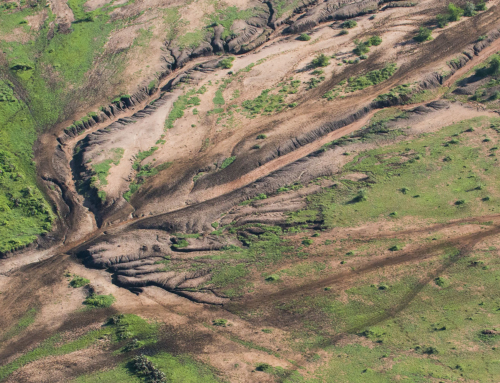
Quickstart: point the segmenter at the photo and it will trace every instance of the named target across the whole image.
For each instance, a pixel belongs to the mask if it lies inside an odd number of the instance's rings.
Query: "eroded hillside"
[[[310,2],[269,2],[55,1],[6,3],[0,12],[2,140],[1,144],[0,283],[2,315],[0,380],[8,382],[165,382],[212,381],[257,382],[496,381],[500,372],[497,363],[499,297],[498,293],[499,169],[497,158],[500,128],[500,17],[496,0],[484,3],[340,1]]]

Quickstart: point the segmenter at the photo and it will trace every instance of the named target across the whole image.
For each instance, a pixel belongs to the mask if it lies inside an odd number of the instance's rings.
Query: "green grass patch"
[[[3,342],[8,340],[20,334],[34,322],[36,318],[37,311],[35,308],[31,308],[18,320],[16,324],[6,331],[3,336],[0,337],[0,339]]]
[[[89,307],[96,308],[106,308],[111,306],[116,300],[113,295],[109,294],[110,295],[99,295],[93,294],[91,295],[85,299],[83,303]]]
[[[475,214],[484,214],[497,204],[489,201],[485,204],[481,199],[490,194],[495,187],[497,177],[496,159],[481,152],[482,146],[470,142],[468,136],[460,135],[461,139],[452,145],[448,144],[453,134],[460,133],[472,126],[476,128],[491,122],[499,123],[496,119],[476,118],[447,127],[436,133],[428,134],[414,140],[410,143],[404,142],[361,153],[343,168],[346,173],[358,172],[370,175],[368,183],[362,182],[340,181],[338,187],[324,193],[309,197],[309,204],[305,212],[311,211],[323,220],[326,226],[349,226],[376,219],[381,215],[386,216],[397,210],[398,217],[411,216],[443,222],[449,219],[465,217]],[[368,201],[353,203],[361,188],[366,190]],[[350,140],[341,140],[338,144],[349,145]],[[489,186],[477,189],[477,184]],[[466,203],[455,204],[457,201],[470,201]]]
[[[69,284],[70,284],[71,287],[75,288],[79,288],[84,286],[90,283],[90,280],[76,275],[74,275],[72,279]]]

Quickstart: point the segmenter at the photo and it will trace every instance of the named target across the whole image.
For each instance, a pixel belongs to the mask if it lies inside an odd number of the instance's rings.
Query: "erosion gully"
[[[247,173],[238,179],[227,184],[214,188],[210,195],[210,199],[220,196],[252,183],[258,179],[306,156],[321,148],[324,144],[348,135],[364,126],[374,114],[387,108],[372,110],[360,119],[344,127],[334,131],[309,144],[303,146],[294,151],[273,160],[252,171]],[[9,258],[0,261],[0,275],[7,275],[23,266],[67,253],[76,248],[96,239],[107,231],[122,228],[146,218],[150,219],[152,215],[147,217],[137,217],[117,223],[98,228],[78,240],[68,243],[64,243],[49,249],[29,251],[24,254]],[[174,71],[166,77],[159,86],[159,90],[136,107],[122,113],[118,116],[105,122],[97,124],[87,131],[84,135],[76,137],[66,143],[64,149],[68,158],[72,158],[74,147],[88,135],[111,124],[121,118],[129,117],[144,107],[150,102],[160,96],[161,90],[167,83],[181,73],[192,68],[196,65],[205,61],[205,59],[196,59],[184,67]],[[456,71],[442,86],[449,87],[472,68],[488,59],[491,55],[500,50],[500,38],[483,50],[463,67]],[[435,98],[421,103],[402,106],[399,108],[406,110],[440,99],[441,95]],[[395,84],[390,84],[379,92],[383,93],[392,88]],[[69,181],[73,192],[77,194],[73,179]],[[78,228],[69,228],[74,231]],[[262,49],[262,46],[256,49]]]

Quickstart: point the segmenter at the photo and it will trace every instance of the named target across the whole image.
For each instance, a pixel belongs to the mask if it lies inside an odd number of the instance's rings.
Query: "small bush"
[[[325,67],[329,65],[329,57],[323,54],[321,54],[312,60],[312,66],[315,67]]]
[[[273,274],[265,278],[266,281],[271,282],[275,282],[280,280],[280,279],[279,275],[275,274]]]
[[[70,283],[70,286],[74,288],[79,288],[84,286],[90,283],[90,280],[87,279],[82,277],[78,276],[75,275]]]
[[[420,27],[419,30],[419,31],[415,37],[414,36],[414,40],[420,43],[423,42],[428,41],[432,39],[432,35],[431,37],[432,31],[429,29],[424,27]]]
[[[268,334],[272,333],[272,329],[262,329],[261,331]]]
[[[362,202],[367,200],[367,192],[363,189],[359,191],[357,195],[353,200],[353,202]]]
[[[475,7],[476,11],[485,11],[486,9],[486,5],[484,1],[479,1],[481,2],[477,3]]]
[[[436,16],[436,19],[437,25],[439,28],[443,28],[448,25],[449,21],[449,19],[448,15],[446,15],[440,14]]]
[[[273,371],[273,367],[270,365],[266,363],[261,363],[257,365],[256,369],[257,371],[268,372],[268,373]]]
[[[484,196],[486,197],[482,198],[482,201],[490,201],[491,197],[490,199],[490,196]]]
[[[385,284],[380,284],[378,287],[379,290],[388,290],[389,288],[389,286]]]
[[[218,63],[218,66],[224,69],[229,69],[232,67],[235,57],[231,56],[223,59]]]
[[[435,284],[441,287],[444,287],[447,283],[446,279],[445,279],[442,277],[438,277],[434,279]]]
[[[212,323],[214,326],[223,327],[227,327],[228,325],[228,320],[226,319],[222,319],[222,318],[220,319],[216,319],[212,321]]]
[[[374,46],[377,46],[381,44],[382,42],[382,38],[379,36],[373,36],[369,39],[369,43]]]
[[[346,29],[342,29],[339,33],[339,35],[345,35],[349,34],[349,31]]]
[[[309,41],[311,38],[308,34],[304,33],[302,34],[298,37],[298,40],[303,41]]]
[[[344,28],[350,29],[355,27],[357,26],[357,22],[354,20],[347,20],[341,24],[341,27]]]
[[[258,139],[265,139],[268,137],[264,134],[260,134],[255,138]]]
[[[467,202],[466,201],[462,199],[463,200],[457,200],[455,203],[455,205],[463,205]]]
[[[439,352],[436,348],[431,346],[432,347],[428,347],[422,351],[426,354],[433,355],[440,353]]]
[[[448,13],[449,21],[453,22],[458,21],[459,21],[461,17],[464,13],[464,10],[459,7],[456,6],[452,3],[451,2],[448,6]]]
[[[302,242],[303,245],[308,246],[312,245],[313,241],[310,239],[304,239]]]
[[[83,303],[88,306],[96,308],[106,308],[111,306],[116,300],[114,296],[110,294],[108,295],[99,295],[93,294],[88,297],[87,297]]]
[[[471,2],[466,2],[464,9],[464,16],[469,17],[475,16],[477,13],[475,4]]]
[[[406,187],[404,187],[400,189],[403,194],[408,194],[410,191],[410,189]]]
[[[399,245],[395,245],[391,247],[388,249],[391,251],[398,251],[402,249],[403,248]]]

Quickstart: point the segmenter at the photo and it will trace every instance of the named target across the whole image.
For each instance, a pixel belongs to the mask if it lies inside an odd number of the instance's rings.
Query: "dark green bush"
[[[343,28],[347,28],[350,29],[355,27],[357,26],[357,22],[354,20],[347,20],[341,24],[342,29]]]
[[[308,34],[304,33],[302,34],[298,37],[298,40],[303,41],[309,41],[311,38]]]
[[[314,58],[311,63],[313,67],[325,67],[329,65],[329,57],[323,54],[321,54]]]
[[[423,42],[431,40],[433,38],[431,37],[432,31],[429,29],[424,27],[420,27],[419,30],[419,31],[415,37],[414,36],[414,40],[420,43]]]

